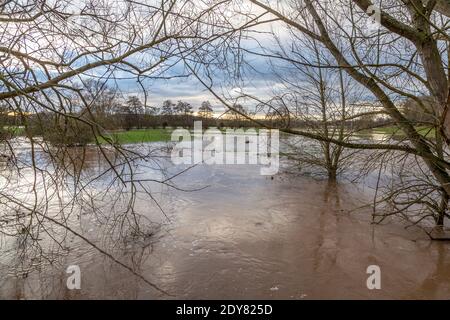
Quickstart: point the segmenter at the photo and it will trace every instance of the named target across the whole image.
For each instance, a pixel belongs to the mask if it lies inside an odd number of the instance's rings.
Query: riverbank
[[[126,131],[117,131],[105,134],[105,136],[109,137],[114,143],[127,144],[134,144],[154,142],[163,142],[170,141],[173,129],[165,129],[161,128],[159,129],[137,129]],[[101,137],[99,139],[101,143],[107,143],[107,141]]]
[[[105,137],[109,137],[114,143],[125,144],[134,144],[156,142],[167,142],[171,140],[171,135],[175,128],[167,127],[169,128],[157,128],[139,129],[110,131],[104,134]],[[400,138],[405,137],[404,132],[399,128],[395,126],[387,126],[378,128],[363,130],[354,136],[378,134]],[[435,136],[436,132],[434,128],[423,126],[418,126],[416,128],[420,134],[425,137],[432,138]],[[8,127],[7,130],[12,134],[16,136],[25,136],[25,129],[22,127]],[[102,137],[98,137],[101,144],[109,143]],[[225,131],[227,129],[222,127],[221,131]],[[251,128],[254,130],[258,131],[258,128]],[[249,130],[249,128],[244,128],[244,130]]]
[[[362,134],[381,134],[389,136],[400,137],[406,137],[405,133],[398,127],[396,126],[385,126],[387,127],[382,127],[365,130],[361,131]],[[415,127],[419,134],[420,134],[425,137],[430,138],[434,138],[436,134],[436,130],[433,128],[425,126],[417,126]]]

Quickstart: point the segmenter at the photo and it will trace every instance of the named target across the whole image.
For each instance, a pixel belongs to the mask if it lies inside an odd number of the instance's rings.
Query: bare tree
[[[228,28],[217,29],[209,21],[211,12],[224,6],[223,1],[199,6],[195,1],[131,1],[85,0],[75,3],[65,0],[26,0],[22,1],[4,1],[0,3],[0,103],[11,113],[16,114],[23,124],[25,141],[2,135],[2,153],[10,160],[0,173],[2,182],[0,189],[0,231],[10,252],[17,253],[11,263],[16,265],[15,271],[26,274],[39,263],[54,263],[66,249],[70,236],[86,242],[132,272],[133,268],[108,253],[95,238],[89,237],[81,231],[81,217],[88,213],[96,219],[98,225],[109,229],[105,234],[123,238],[130,234],[145,237],[151,234],[152,222],[133,206],[138,192],[146,194],[151,202],[156,202],[148,186],[139,180],[136,168],[138,162],[150,163],[156,160],[150,151],[125,148],[115,143],[105,132],[102,124],[96,115],[108,112],[103,100],[112,98],[101,88],[108,83],[118,83],[123,79],[134,79],[141,89],[147,106],[147,90],[152,80],[187,76],[184,72],[178,74],[165,72],[180,63],[181,57],[201,48],[203,44],[235,30]],[[57,134],[65,136],[72,133],[72,128],[80,128],[93,136],[91,143],[76,149],[64,143],[56,145],[34,134],[31,124],[33,118],[45,130],[46,114],[56,121]],[[94,154],[101,159],[102,164],[95,173],[89,173],[87,157]],[[27,149],[22,153],[16,147],[18,143],[26,143]],[[150,281],[135,274],[159,291],[165,292]],[[171,185],[170,180],[164,179],[161,183]]]
[[[213,109],[211,103],[208,101],[204,101],[199,108],[198,115],[203,118],[211,118],[213,114]]]
[[[424,1],[418,0],[404,2],[390,1],[373,2],[366,0],[316,1],[312,0],[279,1],[275,3],[256,0],[248,0],[256,6],[239,12],[240,17],[252,20],[245,33],[240,30],[235,35],[235,55],[216,58],[214,63],[199,60],[187,62],[191,70],[196,72],[198,80],[232,111],[235,97],[219,93],[217,81],[210,79],[211,70],[232,69],[238,82],[245,81],[244,72],[235,72],[244,68],[252,68],[251,61],[245,62],[245,55],[262,57],[273,60],[285,59],[282,53],[266,49],[268,45],[254,46],[244,46],[240,42],[244,40],[259,43],[257,36],[261,31],[255,27],[266,23],[270,17],[300,38],[314,40],[321,45],[321,54],[325,52],[333,58],[321,66],[310,62],[308,55],[301,59],[294,57],[285,60],[294,66],[301,65],[319,69],[342,70],[364,89],[366,97],[361,102],[374,106],[366,112],[379,112],[380,108],[387,118],[402,131],[405,139],[381,141],[344,141],[301,129],[281,128],[284,132],[331,143],[352,149],[376,150],[397,152],[397,156],[419,157],[425,175],[432,176],[434,187],[433,198],[442,200],[443,204],[436,222],[440,226],[448,215],[447,202],[450,189],[448,150],[450,127],[449,116],[447,111],[450,99],[447,51],[448,47],[448,11],[444,1]],[[437,133],[435,137],[424,136],[415,125],[404,113],[402,106],[406,100],[412,99],[421,107],[423,96],[430,96],[437,102],[433,104],[434,127]],[[374,30],[370,27],[378,19],[379,28]],[[264,125],[260,120],[248,117],[259,125]],[[274,28],[264,34],[275,35]],[[244,92],[241,96],[252,97]]]
[[[279,58],[283,60],[296,59],[305,63],[287,67],[273,66],[279,85],[283,83],[283,88],[274,93],[276,97],[264,104],[271,118],[284,118],[284,126],[292,126],[291,119],[300,127],[323,137],[321,141],[312,142],[301,138],[291,138],[286,142],[290,150],[290,158],[298,161],[300,169],[319,168],[325,170],[329,180],[335,180],[339,174],[350,167],[354,167],[356,160],[356,151],[347,150],[340,144],[331,143],[330,140],[349,142],[356,132],[352,125],[352,119],[359,119],[366,113],[357,105],[361,98],[361,91],[351,78],[345,76],[341,69],[332,70],[320,67],[330,63],[331,58],[325,54],[317,41],[309,39],[297,39],[293,44],[295,48],[290,55],[280,42],[279,47],[283,53]],[[274,101],[281,106],[274,106]],[[370,115],[377,112],[373,110]],[[303,57],[307,56],[307,60]]]

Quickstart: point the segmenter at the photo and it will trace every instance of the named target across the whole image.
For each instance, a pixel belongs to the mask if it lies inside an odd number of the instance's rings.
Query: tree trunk
[[[337,172],[336,168],[328,168],[328,179],[329,181],[333,181],[333,182],[337,180]]]
[[[436,223],[439,226],[443,226],[444,224],[444,219],[446,218],[446,214],[448,206],[449,197],[447,193],[444,190],[442,191],[441,202]]]

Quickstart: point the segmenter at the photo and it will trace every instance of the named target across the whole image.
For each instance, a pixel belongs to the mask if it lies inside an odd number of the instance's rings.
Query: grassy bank
[[[125,131],[118,131],[109,133],[105,136],[109,136],[114,142],[122,144],[133,144],[151,142],[161,142],[170,141],[171,137],[172,129],[164,129],[140,129]],[[106,143],[105,139],[100,139],[102,143]]]
[[[401,137],[405,137],[405,133],[399,128],[395,126],[387,126],[389,127],[384,127],[376,128],[367,131],[369,132],[366,133],[374,133],[379,134],[392,135]],[[418,132],[418,133],[428,138],[434,138],[436,133],[434,128],[432,128],[424,126],[419,126],[415,128]]]
[[[174,129],[174,128],[158,128],[154,129],[135,129],[127,131],[123,130],[106,133],[105,135],[111,138],[114,142],[122,144],[133,144],[153,142],[166,142],[171,140],[171,135]],[[405,136],[404,132],[396,126],[388,126],[365,130],[358,133],[363,135],[378,134],[389,135],[401,138]],[[424,126],[415,127],[420,134],[429,138],[435,138],[435,130],[436,129]],[[23,127],[5,126],[3,130],[8,131],[16,136],[21,136],[25,134],[25,131]],[[257,133],[260,128],[246,128],[242,130],[254,129]],[[227,129],[228,128],[220,128],[220,131],[225,134]],[[100,137],[100,143],[107,143],[104,139]]]
[[[3,126],[1,129],[2,131],[7,132],[15,136],[24,136],[25,134],[25,128],[22,126]]]
[[[126,131],[116,131],[106,134],[106,136],[109,136],[114,142],[122,144],[133,144],[151,142],[166,142],[171,140],[171,135],[174,129],[170,128],[163,129],[162,127],[158,129],[137,129]],[[254,130],[259,133],[259,128],[243,128],[242,130],[246,131],[250,129]],[[220,128],[220,130],[224,135],[228,128]],[[101,143],[106,143],[105,139],[100,138]],[[192,128],[190,131],[193,132]]]

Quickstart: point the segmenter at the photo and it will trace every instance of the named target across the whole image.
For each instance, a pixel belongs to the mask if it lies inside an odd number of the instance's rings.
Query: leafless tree
[[[204,101],[199,108],[198,113],[199,116],[207,119],[212,117],[213,113],[213,109],[211,103],[208,101]]]
[[[313,132],[289,127],[281,128],[284,132],[331,143],[351,149],[375,150],[396,152],[397,156],[404,156],[419,159],[425,175],[432,177],[433,185],[440,186],[432,194],[435,200],[441,199],[444,210],[440,210],[436,223],[440,226],[448,215],[447,203],[450,187],[448,152],[450,126],[448,108],[450,100],[449,90],[448,51],[449,5],[444,1],[389,1],[349,0],[327,1],[303,0],[270,2],[255,0],[248,0],[253,5],[239,11],[240,17],[262,16],[244,32],[240,30],[235,36],[236,45],[228,41],[236,53],[225,58],[216,58],[216,63],[208,62],[206,68],[202,68],[200,59],[190,63],[191,70],[196,72],[199,81],[229,108],[233,110],[233,97],[222,93],[217,89],[220,85],[209,76],[213,70],[227,69],[232,71],[239,83],[245,81],[244,67],[251,66],[250,58],[245,62],[246,55],[263,57],[267,59],[289,61],[292,66],[306,66],[318,69],[342,70],[363,88],[367,97],[361,101],[368,104],[367,112],[377,112],[381,109],[388,119],[401,130],[405,138],[400,140],[390,139],[383,141],[345,141],[320,135]],[[286,60],[281,51],[263,49],[269,45],[245,46],[240,43],[248,40],[258,44],[258,34],[274,35],[280,26],[295,34],[297,38],[307,38],[321,44],[321,54],[325,52],[333,58],[321,66],[310,62],[308,55],[301,59],[292,56]],[[406,100],[412,99],[422,108],[425,95],[433,99],[433,125],[436,133],[435,137],[424,136],[415,125],[405,114],[402,106]],[[268,31],[260,27],[272,17],[276,26]],[[287,44],[290,50],[295,51],[295,44]],[[256,119],[251,119],[256,123],[264,125]],[[249,93],[242,93],[246,97],[251,97]]]
[[[138,192],[147,195],[149,200],[159,207],[149,188],[141,181],[136,170],[138,161],[148,166],[156,161],[152,150],[127,148],[118,145],[107,135],[97,114],[106,112],[103,99],[111,99],[110,94],[105,95],[104,86],[114,85],[124,79],[134,79],[140,87],[147,106],[147,88],[156,80],[187,76],[185,72],[177,74],[166,72],[181,61],[183,56],[200,49],[205,44],[235,31],[232,27],[216,29],[210,14],[215,10],[224,10],[225,2],[168,1],[54,0],[0,1],[0,102],[9,112],[20,118],[24,133],[21,139],[2,135],[1,148],[2,162],[0,193],[0,232],[3,238],[2,245],[11,254],[11,262],[16,272],[26,274],[33,268],[43,263],[53,263],[68,249],[66,244],[71,236],[85,241],[130,271],[136,272],[124,262],[117,259],[101,246],[98,240],[83,233],[82,217],[87,213],[96,218],[92,223],[106,228],[108,234],[123,238],[130,234],[145,237],[152,233],[153,222],[134,206]],[[63,137],[73,134],[75,127],[92,133],[93,143],[76,149],[63,143],[55,144],[34,134],[30,121],[34,119],[44,127],[47,119],[42,115],[51,115],[59,134]],[[100,158],[102,164],[93,172],[87,172],[93,155]],[[165,292],[144,277],[135,274],[160,291]],[[171,186],[170,176],[159,183]]]
[[[346,150],[342,145],[331,143],[330,138],[342,142],[350,142],[360,128],[355,125],[353,119],[360,119],[365,116],[381,115],[382,111],[366,111],[361,101],[362,90],[358,84],[344,73],[343,69],[336,69],[320,68],[329,64],[332,59],[316,40],[305,38],[296,38],[294,33],[290,35],[296,40],[288,44],[290,50],[278,39],[277,51],[280,59],[285,64],[275,63],[272,68],[278,83],[272,99],[263,104],[268,113],[270,119],[284,120],[277,126],[298,126],[315,134],[322,136],[323,140],[306,140],[301,137],[292,137],[285,142],[290,149],[289,158],[297,160],[300,168],[315,172],[317,168],[324,169],[330,180],[335,180],[339,174],[351,167],[354,171],[357,158],[356,150]],[[292,60],[303,61],[301,65],[288,63]]]

